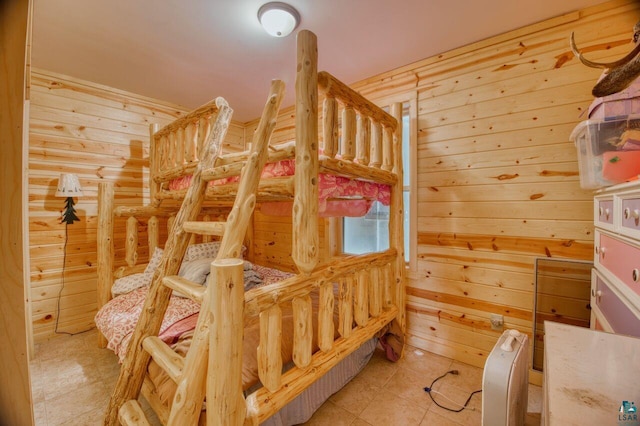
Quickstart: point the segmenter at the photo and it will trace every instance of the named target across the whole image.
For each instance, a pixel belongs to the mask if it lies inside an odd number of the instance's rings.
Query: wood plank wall
[[[408,284],[409,343],[481,367],[500,333],[490,330],[490,313],[504,314],[505,328],[516,328],[530,334],[532,330],[534,263],[536,257],[560,257],[574,259],[593,259],[592,192],[580,189],[576,150],[568,136],[592,100],[590,90],[601,71],[583,67],[571,54],[567,43],[572,30],[583,46],[596,46],[591,55],[595,58],[618,56],[630,49],[630,30],[639,18],[637,2],[615,2],[555,19],[491,39],[416,66],[414,70],[419,99],[418,122],[418,266]]]
[[[351,85],[359,92],[382,103],[418,98],[417,124],[417,187],[413,190],[417,205],[417,261],[407,280],[409,344],[480,367],[501,333],[490,329],[490,314],[503,314],[506,327],[532,334],[532,318],[535,257],[593,259],[592,192],[580,189],[576,149],[568,138],[573,128],[581,120],[592,99],[590,92],[601,71],[584,67],[572,56],[568,40],[573,30],[580,46],[588,47],[588,57],[597,60],[614,60],[631,50],[630,33],[640,14],[638,2],[617,0],[513,31],[388,72]],[[280,239],[286,239],[289,228],[279,218],[277,239],[267,217],[256,216],[256,229],[271,230],[264,238],[256,232],[256,246],[263,246],[264,258],[276,264],[286,257],[284,249],[276,248]],[[278,142],[293,139],[292,109],[284,109],[273,138]],[[256,123],[247,123],[248,130]],[[319,55],[323,51],[319,40]]]
[[[117,204],[139,205],[148,202],[148,157],[149,123],[158,123],[161,127],[187,111],[182,107],[81,80],[41,70],[34,70],[32,74],[29,155],[29,214],[32,315],[34,338],[38,341],[53,336],[57,316],[59,331],[74,333],[94,327],[93,318],[96,312],[96,259],[97,187],[99,182],[109,180],[115,183]],[[59,222],[64,200],[54,196],[59,176],[61,172],[76,173],[79,177],[85,195],[77,200],[76,209],[80,221],[68,226],[68,239],[64,269],[64,289],[60,295],[60,311],[58,317],[57,302],[62,285],[65,226]],[[244,126],[235,123],[228,133],[227,144],[244,146]],[[141,249],[139,262],[144,264],[149,254]],[[146,240],[146,229],[141,229],[140,242]],[[116,237],[124,240],[124,224]]]
[[[631,29],[639,17],[637,1],[615,1],[504,34],[353,85],[365,95],[396,93],[412,85],[418,93],[417,236],[417,267],[407,282],[410,344],[481,367],[500,333],[491,330],[489,319],[492,313],[504,315],[506,328],[516,328],[530,334],[532,330],[534,263],[536,257],[560,257],[572,259],[593,259],[592,192],[580,189],[576,150],[568,137],[592,100],[590,90],[601,71],[583,67],[573,56],[567,43],[572,30],[582,46],[590,47],[589,57],[600,59],[618,57],[630,49]]]
[[[0,425],[33,425],[33,416],[29,369],[28,326],[26,316],[25,266],[28,262],[24,255],[25,249],[24,233],[26,214],[26,208],[24,204],[25,186],[25,165],[26,137],[25,126],[28,113],[27,64],[30,60],[30,51],[26,48],[30,41],[30,29],[32,2],[28,1],[9,0],[0,3],[0,91],[0,202],[2,206],[2,214],[0,218],[0,294],[0,380]]]

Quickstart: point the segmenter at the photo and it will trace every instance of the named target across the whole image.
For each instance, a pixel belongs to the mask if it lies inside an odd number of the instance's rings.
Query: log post
[[[281,350],[282,342],[282,311],[278,304],[269,309],[260,313],[260,341],[257,350],[258,372],[261,383],[271,392],[275,391],[280,387],[282,371],[282,354]]]
[[[395,278],[395,301],[398,308],[398,313],[396,320],[403,333],[406,332],[406,313],[405,306],[406,302],[405,283],[404,226],[403,183],[402,148],[402,112],[403,108],[401,103],[395,103],[391,105],[391,114],[395,117],[398,122],[396,129],[392,136],[393,146],[393,150],[396,153],[393,164],[393,170],[397,176],[397,183],[392,187],[391,198],[389,228],[389,237],[391,245],[397,249],[397,258],[394,266]]]
[[[356,146],[356,135],[357,131],[356,114],[353,108],[346,105],[342,112],[342,136],[341,155],[344,160],[350,161],[355,158]]]
[[[394,143],[396,135],[391,128],[384,126],[383,129],[383,156],[382,169],[389,171],[393,170],[395,166],[394,159],[394,153],[395,145]],[[401,127],[399,122],[397,129],[399,128],[400,135],[401,137]]]
[[[312,313],[312,304],[310,296],[307,295],[302,297],[297,297],[292,300],[293,316],[293,325],[294,329],[293,336],[293,350],[292,357],[295,364],[298,368],[304,369],[311,363],[312,349],[312,338],[313,334]]]
[[[158,147],[159,141],[157,141],[154,135],[158,130],[158,124],[150,124],[149,129],[150,134],[149,159],[149,172],[150,176],[154,176],[158,174],[160,168],[159,157],[159,151]],[[150,204],[157,207],[159,205],[159,201],[157,198],[160,188],[160,184],[149,178]]]
[[[339,290],[339,318],[338,331],[341,336],[346,339],[346,338],[350,337],[353,325],[353,285],[354,279],[352,275],[350,275],[341,280]]]
[[[159,220],[157,216],[151,216],[148,221],[148,226],[147,230],[148,234],[148,248],[149,252],[148,255],[150,260],[159,244]]]
[[[382,287],[382,283],[380,279],[380,272],[379,268],[372,268],[370,271],[370,277],[369,308],[369,312],[372,317],[377,317],[381,314],[382,310],[382,298],[383,294]]]
[[[369,165],[370,157],[370,122],[369,118],[359,113],[357,121],[356,148],[357,159],[358,163],[365,165]]]
[[[319,293],[318,326],[318,346],[323,352],[327,352],[332,349],[334,338],[334,322],[333,318],[334,302],[333,283],[325,283],[320,286]]]
[[[323,141],[324,155],[334,158],[338,151],[339,139],[338,108],[338,103],[334,96],[328,96],[324,99],[323,106]]]
[[[318,91],[317,60],[317,40],[315,34],[304,29],[297,36],[296,110],[296,148],[295,193],[293,209],[293,232],[292,257],[298,269],[303,273],[310,273],[317,266],[319,253],[318,204]]]
[[[114,225],[114,186],[112,182],[100,182],[98,185],[98,218],[97,241],[97,300],[98,308],[103,306],[111,299],[111,287],[113,283],[114,255],[114,243],[113,239]],[[101,334],[99,337],[99,346],[103,348],[106,347],[107,341]]]
[[[194,372],[195,376],[205,376],[207,389],[206,410],[207,425],[244,425],[246,409],[243,394],[242,384],[243,314],[244,302],[243,271],[243,261],[239,259],[216,259],[212,264],[210,283],[207,290],[209,311],[205,313],[201,311],[200,315],[207,314],[209,326],[209,354],[204,352],[200,355],[208,359],[208,375],[201,372]],[[197,417],[195,422],[186,424],[197,424]]]
[[[207,243],[213,241],[212,236],[208,235],[202,235],[202,241],[203,243]],[[203,217],[203,221],[205,222],[209,222],[211,219],[210,215],[204,215]]]
[[[369,316],[368,283],[369,271],[365,270],[357,271],[357,276],[356,287],[354,297],[354,318],[357,325],[363,328],[367,324]]]
[[[185,129],[185,143],[184,156],[185,163],[191,163],[196,160],[197,140],[197,131],[198,133],[197,123],[193,122],[189,123]]]
[[[370,165],[376,168],[380,168],[382,164],[382,127],[380,123],[376,121],[372,121],[371,132],[371,160]]]
[[[131,216],[127,219],[126,226],[126,237],[125,258],[127,263],[130,268],[136,265],[138,256],[137,250],[138,242],[138,222],[136,218]]]

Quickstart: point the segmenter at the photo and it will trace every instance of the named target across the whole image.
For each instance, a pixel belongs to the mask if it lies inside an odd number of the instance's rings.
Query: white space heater
[[[517,426],[524,425],[528,402],[528,367],[529,343],[526,335],[516,330],[506,330],[498,340],[486,361],[483,374],[482,397],[482,426]]]

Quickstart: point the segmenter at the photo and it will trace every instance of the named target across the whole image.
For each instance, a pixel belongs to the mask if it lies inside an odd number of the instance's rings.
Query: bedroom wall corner
[[[96,296],[97,190],[99,182],[110,181],[115,184],[116,204],[138,206],[149,201],[148,177],[149,123],[158,123],[161,128],[189,110],[181,106],[45,70],[33,69],[31,76],[31,105],[29,135],[29,250],[33,332],[35,342],[55,336],[56,319],[58,332],[77,333],[94,327],[93,318],[97,310]],[[59,176],[61,172],[78,174],[84,193],[75,206],[80,221],[68,226],[65,239],[65,226],[59,222],[64,200],[54,196]],[[233,122],[225,141],[225,150],[240,150],[244,145],[244,126]],[[118,239],[124,240],[125,227],[116,230],[116,248]],[[141,241],[146,238],[146,225],[140,225],[139,233]],[[140,250],[139,262],[145,263],[149,253]],[[123,263],[123,243],[120,251],[116,250],[116,257]],[[60,298],[59,316],[57,305],[59,292]],[[66,241],[66,263],[63,265]]]

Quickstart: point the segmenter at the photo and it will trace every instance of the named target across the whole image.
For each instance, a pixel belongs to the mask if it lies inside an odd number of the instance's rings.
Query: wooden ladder
[[[167,425],[197,425],[206,392],[206,381],[209,356],[209,325],[214,317],[210,300],[225,282],[239,282],[242,290],[243,263],[241,259],[242,242],[255,206],[258,186],[262,170],[267,158],[269,141],[274,128],[284,89],[284,83],[275,79],[271,85],[270,93],[254,136],[250,152],[241,172],[236,198],[226,222],[202,222],[196,221],[203,204],[209,179],[206,171],[212,169],[220,151],[230,120],[232,111],[222,98],[215,99],[218,106],[218,116],[211,130],[211,138],[192,177],[191,183],[174,223],[166,244],[162,260],[154,275],[146,300],[120,371],[118,379],[105,414],[104,425],[149,425],[138,401],[149,361],[153,359],[178,386],[169,413]],[[171,296],[174,289],[202,304],[190,349],[185,358],[176,353],[157,336]],[[196,234],[221,236],[221,243],[218,255],[212,263],[208,286],[204,287],[177,276],[182,259],[186,251],[191,235]],[[240,422],[244,421],[244,412],[234,414]],[[234,340],[242,345],[242,336],[233,336]],[[241,382],[238,395],[242,395]],[[216,395],[207,395],[213,400]]]

